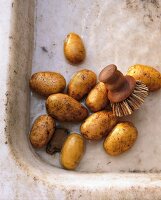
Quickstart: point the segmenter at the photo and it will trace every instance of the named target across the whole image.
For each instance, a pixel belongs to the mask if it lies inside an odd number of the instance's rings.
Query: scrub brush
[[[139,109],[139,108],[143,103],[145,99],[148,95],[148,89],[146,85],[139,81],[135,81],[135,79],[131,76],[127,75],[125,76],[119,71],[115,65],[111,64],[106,67],[100,72],[99,77],[99,81],[105,83],[106,86],[108,91],[108,97],[110,101],[113,112],[116,116],[120,117],[132,114],[134,110]]]

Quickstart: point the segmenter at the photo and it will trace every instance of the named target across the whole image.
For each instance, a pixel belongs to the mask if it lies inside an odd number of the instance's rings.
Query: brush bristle
[[[136,81],[136,85],[134,90],[132,94],[126,99],[123,101],[116,103],[112,103],[111,101],[111,106],[114,114],[119,117],[120,117],[132,114],[134,110],[139,109],[139,108],[143,103],[145,99],[148,95],[149,94],[148,89],[148,87],[144,84],[139,81]]]

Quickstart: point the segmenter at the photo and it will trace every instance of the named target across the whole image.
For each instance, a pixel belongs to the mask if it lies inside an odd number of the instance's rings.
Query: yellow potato
[[[109,133],[116,124],[117,122],[117,117],[111,112],[109,112],[105,110],[104,111],[100,111],[93,114],[89,116],[81,126],[80,129],[81,133],[86,139],[93,140],[97,140],[101,139],[101,138]]]
[[[66,82],[64,78],[61,74],[54,72],[37,72],[31,76],[30,83],[30,88],[34,91],[43,96],[49,96],[49,95],[61,92],[65,89],[66,85]]]
[[[96,112],[102,110],[106,107],[109,102],[108,98],[107,91],[106,87],[104,83],[101,82],[99,83],[91,90],[86,99],[86,104],[89,109],[94,112]]]
[[[149,91],[153,91],[157,90],[161,88],[161,75],[159,71],[158,71],[154,68],[149,66],[138,64],[137,65],[131,66],[128,70],[127,75],[133,76],[136,80],[139,80],[145,84],[149,89]]]
[[[64,43],[64,52],[65,56],[67,59],[69,61],[74,64],[77,64],[81,62],[85,59],[85,48],[82,40],[79,35],[78,35],[75,33],[71,33],[69,34],[68,34],[66,39]]]
[[[61,155],[60,160],[62,166],[66,169],[72,170],[76,168],[78,165],[82,157],[85,150],[85,144],[83,139],[81,135],[74,133],[73,133],[69,135],[65,142],[61,151]]]
[[[95,73],[89,70],[86,69],[76,72],[70,81],[68,87],[68,92],[69,96],[70,96],[77,100],[81,100],[85,95],[89,93],[92,88],[96,85],[97,78]]]
[[[61,93],[57,94],[50,95],[46,101],[46,106],[48,114],[52,116],[54,118],[60,121],[72,121],[76,122],[84,120],[88,115],[88,112],[86,108],[81,104],[77,101],[71,97],[65,94],[59,94]]]
[[[131,122],[123,122],[118,124],[117,124],[110,133],[107,137],[104,142],[104,148],[107,153],[112,156],[115,156],[120,154],[126,151],[131,148],[136,140],[138,133],[137,129],[134,126]]]
[[[47,115],[40,115],[35,121],[30,132],[29,137],[31,144],[36,148],[41,148],[45,146],[49,141],[54,133],[56,124],[53,118]]]

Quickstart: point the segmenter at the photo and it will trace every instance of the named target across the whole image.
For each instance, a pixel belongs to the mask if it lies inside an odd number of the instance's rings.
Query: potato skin
[[[82,40],[79,35],[78,35],[75,33],[69,33],[66,38],[65,42],[64,43],[64,54],[67,60],[72,63],[75,64],[77,64],[81,62],[85,59],[85,48]]]
[[[107,105],[109,102],[108,96],[107,94],[107,90],[105,84],[101,82],[100,82],[91,90],[86,99],[86,104],[89,109],[94,112],[97,112],[104,109]]]
[[[95,73],[90,70],[84,69],[85,70],[81,70],[74,74],[74,75],[70,81],[68,87],[68,95],[77,100],[81,100],[85,95],[89,93],[92,88],[96,85],[97,78]]]
[[[97,140],[101,139],[101,138],[109,133],[116,124],[117,122],[117,117],[111,112],[109,112],[105,110],[103,111],[101,111],[94,113],[88,117],[85,121],[81,126],[80,129],[81,133],[86,139],[93,140]]]
[[[105,140],[103,145],[106,152],[108,154],[112,156],[116,156],[126,151],[132,147],[137,138],[138,132],[137,130],[131,122],[121,122],[123,123],[118,123],[113,129],[110,133]]]
[[[62,166],[66,169],[71,170],[75,169],[78,165],[80,161],[85,150],[85,144],[83,139],[81,135],[74,133],[73,133],[69,135],[65,142],[61,151],[61,155],[60,160]]]
[[[88,112],[86,108],[81,104],[77,101],[71,97],[65,94],[58,93],[60,94],[56,94],[50,95],[46,101],[46,108],[49,115],[56,119],[60,121],[72,121],[76,122],[84,120],[88,115]]]
[[[139,64],[135,64],[137,65],[131,66],[128,70],[127,75],[133,76],[136,80],[140,80],[142,82],[148,87],[149,91],[155,91],[161,88],[161,75],[159,71],[158,71],[154,68],[153,67]]]
[[[33,124],[33,125],[30,132],[29,137],[31,143],[33,147],[37,148],[41,148],[45,146],[49,141],[54,133],[56,124],[53,118],[47,115],[42,115],[38,117]]]
[[[34,91],[41,95],[46,97],[52,94],[58,93],[63,91],[64,90],[66,86],[66,82],[64,77],[60,74],[55,72],[38,72],[34,74],[31,77],[29,84],[30,84],[30,88]]]

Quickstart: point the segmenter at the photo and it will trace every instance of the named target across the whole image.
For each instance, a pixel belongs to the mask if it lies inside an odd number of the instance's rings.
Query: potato
[[[86,104],[89,109],[94,112],[96,112],[101,110],[105,108],[109,102],[108,98],[107,91],[106,87],[104,83],[101,82],[99,83],[91,90],[86,99]]]
[[[65,56],[69,62],[74,63],[72,64],[77,64],[81,62],[85,59],[85,48],[82,40],[79,35],[78,35],[75,33],[72,33],[68,34],[64,43],[64,52]]]
[[[116,124],[117,122],[117,117],[111,112],[109,112],[105,110],[103,111],[101,111],[94,113],[88,117],[85,121],[81,126],[80,129],[81,133],[86,139],[93,140],[97,140],[101,139],[101,138],[109,133]]]
[[[51,155],[57,152],[60,152],[65,141],[68,135],[68,130],[64,128],[57,128],[55,131],[54,135],[53,136],[47,145],[46,150],[47,153]]]
[[[70,81],[68,87],[68,95],[77,100],[81,100],[85,95],[89,93],[92,88],[96,85],[96,82],[97,78],[95,73],[89,70],[86,69],[76,72]]]
[[[30,81],[30,88],[34,91],[43,96],[49,96],[49,95],[61,92],[65,89],[66,85],[66,82],[64,78],[61,74],[54,72],[39,72],[32,75]]]
[[[118,123],[110,133],[105,140],[103,145],[105,150],[109,155],[114,156],[118,155],[126,151],[131,148],[136,140],[138,133],[137,129],[134,126],[131,122],[121,122],[123,123]]]
[[[151,92],[157,90],[161,88],[161,75],[159,71],[158,71],[154,68],[149,66],[138,64],[137,65],[131,66],[128,70],[127,75],[133,76],[136,80],[139,80],[145,84]]]
[[[54,118],[60,121],[72,121],[76,122],[84,120],[88,115],[88,112],[86,108],[77,101],[71,97],[65,94],[52,94],[54,95],[50,95],[46,101],[46,106],[48,114],[52,116]]]
[[[83,139],[81,135],[75,133],[71,133],[73,134],[69,135],[64,144],[61,152],[61,156],[60,160],[63,167],[66,169],[72,170],[76,168],[78,165],[81,159],[85,149],[85,144]]]
[[[33,124],[33,125],[30,132],[29,137],[30,141],[33,146],[33,147],[37,148],[41,148],[45,146],[49,141],[54,133],[56,124],[53,118],[47,115],[42,115],[38,117]]]

